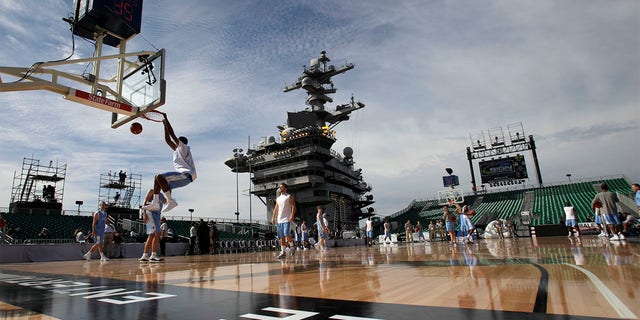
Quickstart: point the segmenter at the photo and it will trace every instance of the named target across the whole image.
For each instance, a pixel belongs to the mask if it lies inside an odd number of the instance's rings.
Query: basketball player
[[[316,245],[316,249],[323,251],[327,249],[326,246],[326,241],[329,237],[330,231],[328,224],[328,216],[325,212],[324,214],[321,206],[317,207],[316,221],[319,241]]]
[[[448,233],[450,237],[450,244],[454,245],[456,244],[455,225],[455,214],[451,212],[450,212],[449,208],[447,205],[443,206],[443,214],[442,218],[445,222],[446,230]]]
[[[469,216],[469,208],[465,203],[462,207],[461,205],[456,203],[455,205],[456,209],[456,213],[459,215],[460,221],[460,228],[463,238],[463,242],[473,243],[473,233],[475,227]]]
[[[160,228],[161,232],[160,241],[160,246],[161,256],[165,256],[166,254],[166,243],[168,236],[168,227],[167,222],[165,217],[161,217],[161,223]]]
[[[293,195],[287,193],[287,185],[284,183],[280,183],[279,188],[280,194],[276,199],[276,204],[273,211],[272,220],[272,224],[276,224],[277,219],[277,236],[280,242],[281,247],[281,251],[277,258],[280,259],[285,258],[285,248],[290,246],[290,250],[292,257],[295,253],[295,246],[290,233],[291,231],[291,224],[294,218],[296,209],[295,201]]]
[[[419,242],[423,242],[424,240],[426,243],[426,240],[423,233],[423,227],[420,221],[418,220],[415,227],[415,232],[418,233]]]
[[[567,202],[566,200],[564,209],[565,217],[565,224],[568,230],[568,237],[572,236],[574,231],[576,237],[579,237],[580,235],[577,222],[577,214],[573,206],[572,207],[568,201]]]
[[[100,261],[107,261],[109,260],[104,253],[103,249],[105,226],[107,219],[106,204],[103,200],[100,203],[99,211],[95,212],[93,218],[91,235],[94,240],[94,245],[82,257],[88,261],[91,259],[91,253],[97,249],[101,257]]]
[[[371,221],[371,217],[368,217],[368,218],[365,223],[366,227],[366,235],[368,247],[373,245],[373,222]]]
[[[407,221],[404,226],[405,226],[406,240],[405,238],[406,243],[413,243],[414,241],[413,235],[414,229],[414,228],[410,220],[407,220]]]
[[[606,223],[609,227],[613,235],[609,240],[616,241],[623,240],[625,239],[624,235],[620,232],[616,231],[616,227],[622,224],[617,214],[617,207],[616,203],[620,201],[619,200],[616,194],[609,191],[607,184],[604,183],[600,185],[602,191],[595,195],[592,201],[592,208],[595,209],[596,207],[596,203],[601,203],[601,213],[603,213],[606,221]]]
[[[383,240],[383,241],[386,245],[387,238],[391,244],[392,243],[391,234],[390,224],[389,224],[388,220],[385,220],[384,225],[385,236]]]
[[[166,200],[162,194],[160,194],[160,209],[156,211],[151,211],[143,210],[143,221],[146,225],[148,237],[145,243],[142,257],[138,260],[141,262],[159,262],[164,260],[157,255],[160,239],[162,235],[161,224],[161,209]],[[153,189],[150,189],[145,198],[144,203],[147,204],[152,201],[153,194]],[[148,255],[150,251],[152,255]]]
[[[608,230],[607,232],[605,221],[602,214],[601,213],[601,208],[594,208],[595,222],[598,227],[600,231],[600,234],[598,234],[598,237],[609,237]]]
[[[163,212],[166,212],[174,208],[178,205],[176,201],[172,197],[171,193],[173,189],[183,187],[194,181],[197,177],[196,170],[189,145],[187,147],[188,139],[183,136],[177,138],[166,114],[164,114],[163,126],[164,124],[165,141],[173,151],[173,164],[176,172],[166,172],[155,176],[154,180],[153,201],[148,205],[141,209],[152,211],[160,211],[160,205],[159,194],[161,189],[167,200],[167,205]]]
[[[303,220],[300,226],[302,241],[303,250],[308,250],[309,238],[309,232],[308,227],[305,220]]]

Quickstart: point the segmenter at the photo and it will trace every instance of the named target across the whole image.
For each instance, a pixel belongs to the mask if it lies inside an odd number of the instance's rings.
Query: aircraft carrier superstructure
[[[350,102],[336,106],[335,110],[327,111],[324,104],[334,102],[329,96],[337,91],[331,80],[332,77],[347,72],[355,67],[352,63],[337,67],[327,64],[331,61],[323,50],[319,58],[311,59],[309,67],[305,66],[302,75],[292,84],[284,88],[284,92],[300,89],[305,90],[307,94],[305,110],[297,112],[288,112],[286,125],[277,126],[280,132],[278,138],[271,136],[260,141],[254,149],[250,149],[244,154],[236,152],[224,163],[235,172],[251,172],[253,185],[251,193],[259,197],[267,206],[266,219],[270,221],[278,191],[278,186],[282,181],[288,185],[288,191],[295,196],[297,207],[296,220],[305,219],[309,227],[314,223],[318,204],[323,206],[325,212],[329,214],[330,225],[334,231],[347,231],[357,229],[359,220],[373,215],[374,209],[369,206],[374,203],[371,186],[363,180],[362,169],[354,168],[353,148],[345,147],[341,154],[331,149],[336,140],[334,127],[341,122],[349,120],[351,112],[364,108],[364,104],[351,98]]]

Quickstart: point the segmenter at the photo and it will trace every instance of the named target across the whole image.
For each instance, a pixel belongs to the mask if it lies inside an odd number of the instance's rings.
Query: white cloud
[[[446,167],[453,167],[467,190],[470,179],[465,151],[469,133],[523,121],[525,132],[536,137],[544,181],[561,181],[569,171],[575,178],[623,173],[636,182],[640,177],[637,160],[640,156],[639,136],[640,76],[639,4],[635,1],[602,2],[590,1],[493,2],[489,5],[472,2],[378,1],[371,2],[315,1],[181,3],[166,0],[145,3],[142,33],[128,44],[129,51],[166,47],[167,111],[177,134],[189,136],[200,178],[193,184],[175,192],[180,205],[175,214],[188,216],[187,208],[195,208],[197,214],[235,219],[235,176],[223,163],[235,147],[245,148],[249,134],[255,144],[263,136],[276,135],[275,126],[286,122],[286,111],[302,110],[305,96],[303,92],[282,93],[283,86],[295,80],[309,60],[325,49],[336,66],[348,61],[356,64],[356,69],[333,79],[337,87],[336,104],[346,103],[352,94],[368,106],[353,114],[351,121],[338,125],[337,152],[348,146],[354,147],[356,165],[363,169],[365,180],[372,184],[379,212],[387,214],[403,208],[413,199],[434,196]],[[9,182],[10,173],[18,169],[24,155],[46,160],[58,157],[69,164],[69,175],[65,190],[65,207],[72,208],[75,200],[95,203],[99,173],[109,169],[126,168],[142,173],[146,189],[155,173],[170,169],[170,150],[164,145],[161,126],[146,121],[141,135],[132,137],[127,128],[109,129],[109,114],[67,101],[52,93],[35,92],[0,93],[0,116],[7,120],[0,128],[0,141],[5,152],[0,156],[0,177]],[[63,58],[71,52],[68,27],[59,19],[68,14],[71,5],[63,1],[40,3],[45,16],[33,19],[23,2],[0,0],[0,33],[8,45],[0,51],[0,66],[30,66],[33,62]],[[76,39],[76,57],[90,56],[93,49],[85,40]],[[258,200],[253,201],[253,215],[264,218],[264,208]],[[247,218],[248,198],[240,196],[240,212]],[[529,174],[534,184],[533,162],[528,155]],[[10,186],[0,184],[0,194],[10,194]],[[241,189],[247,189],[247,176],[240,176]],[[86,64],[68,69],[81,73]]]

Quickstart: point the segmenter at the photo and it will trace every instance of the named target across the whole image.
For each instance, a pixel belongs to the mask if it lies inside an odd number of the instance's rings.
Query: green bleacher
[[[2,213],[3,218],[7,221],[8,226],[12,226],[21,229],[17,234],[17,239],[32,239],[37,237],[44,226],[49,230],[49,239],[73,239],[74,235],[74,231],[78,228],[82,228],[85,230],[91,230],[92,221],[92,217],[84,216],[51,215]]]
[[[191,225],[191,221],[179,220],[168,220],[167,222],[168,228],[172,230],[174,236],[178,236],[189,237],[189,232]],[[220,225],[218,225],[219,229],[219,240],[250,240],[251,236],[250,234],[238,234],[228,231],[220,230]],[[244,226],[247,227],[250,225],[246,223],[245,224],[241,223],[235,224],[233,224],[240,227]],[[258,227],[255,227],[255,231],[258,232]],[[196,225],[200,220],[196,221]],[[209,221],[204,221],[207,223]]]
[[[597,191],[596,187],[603,183],[607,183],[610,191],[625,194],[630,194],[630,183],[623,177],[618,178],[594,179],[572,183],[529,189],[512,190],[465,197],[465,202],[471,206],[477,198],[482,197],[481,202],[474,209],[477,214],[472,219],[475,223],[482,220],[485,215],[496,216],[502,219],[507,219],[512,216],[518,214],[522,211],[526,192],[534,191],[533,215],[539,214],[540,218],[531,220],[532,225],[553,224],[561,223],[564,213],[563,209],[567,201],[578,211],[578,222],[588,221],[588,217],[593,215],[591,208],[591,202]],[[426,227],[431,220],[441,219],[442,209],[437,200],[415,201],[401,213],[399,212],[387,218],[391,222],[397,222],[397,228],[391,232],[404,232],[404,222],[411,220],[414,225],[418,219]]]
[[[521,212],[524,200],[524,190],[514,190],[512,191],[508,191],[496,193],[490,193],[484,195],[481,203],[476,208],[472,208],[476,211],[476,216],[472,217],[472,221],[477,222],[484,214],[497,212],[500,219],[506,219],[511,216]]]
[[[594,215],[591,206],[591,201],[597,193],[595,186],[599,186],[603,182],[608,185],[610,191],[624,194],[628,194],[630,189],[630,184],[623,178],[616,178],[612,179],[596,180],[539,188],[535,189],[535,199],[533,213],[541,213],[541,218],[532,221],[532,225],[549,224],[556,224],[561,222],[563,218],[565,202],[567,201],[574,207],[578,214],[578,221],[582,222],[588,221],[588,217]]]

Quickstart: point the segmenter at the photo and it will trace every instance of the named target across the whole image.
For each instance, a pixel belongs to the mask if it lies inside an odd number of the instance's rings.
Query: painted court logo
[[[13,284],[51,292],[66,295],[70,297],[80,297],[84,299],[95,299],[100,302],[117,305],[124,305],[174,297],[177,295],[155,292],[143,292],[140,290],[129,290],[125,288],[102,286],[95,286],[90,283],[60,279],[31,276],[23,276],[0,273],[0,282],[9,284]]]

